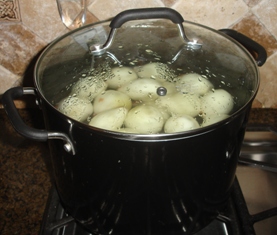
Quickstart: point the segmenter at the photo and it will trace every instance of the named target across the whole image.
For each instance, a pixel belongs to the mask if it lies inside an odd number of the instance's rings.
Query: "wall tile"
[[[165,7],[170,7],[174,4],[178,2],[178,0],[160,0],[164,3]]]
[[[275,0],[263,0],[262,2],[253,8],[253,11],[255,15],[259,18],[263,25],[265,25],[268,30],[273,34],[276,39],[277,37],[277,1]]]
[[[0,22],[20,22],[21,18],[20,19],[20,14],[18,0],[8,0],[10,1],[5,0],[1,0],[0,3]]]
[[[245,3],[250,7],[254,7],[255,6],[263,0],[244,0]]]
[[[27,26],[40,37],[48,43],[66,32],[66,29],[61,20],[58,12],[57,5],[55,0],[47,1],[29,0],[27,1],[20,1],[20,5],[22,20],[23,24]]]
[[[269,58],[265,64],[261,67],[260,66],[261,82],[259,90],[259,91],[256,98],[263,106],[264,107],[268,107],[277,108],[277,83],[275,77],[276,79],[277,69],[277,54],[275,54]]]
[[[43,40],[33,33],[29,31],[24,25],[18,24],[0,24],[0,30],[1,32],[0,37],[1,41],[0,46],[0,57],[1,65],[11,72],[17,75],[22,75],[26,69],[28,65],[31,60],[46,44]],[[0,77],[4,76],[0,74]]]
[[[20,76],[18,75],[16,75],[12,73],[4,67],[0,65],[0,75],[1,73],[0,80],[0,85],[1,83],[0,90],[0,94],[2,94],[11,87],[13,87],[21,84]]]
[[[234,29],[240,32],[249,37],[260,44],[266,49],[268,56],[272,55],[273,53],[277,52],[277,41],[268,30],[259,20],[254,14],[249,13],[236,24],[232,27]]]
[[[207,1],[199,0],[188,0],[184,1],[179,1],[172,7],[177,10],[182,14],[184,19],[190,21],[198,23],[217,29],[228,27],[248,12],[248,8],[243,0],[211,0]]]
[[[264,66],[260,68],[261,74],[261,84],[259,92],[253,103],[253,107],[272,107],[277,108],[276,99],[277,101],[275,84],[277,57],[277,13],[277,0],[164,0],[127,0],[123,1],[109,0],[87,0],[91,14],[89,14],[89,22],[93,22],[109,18],[124,10],[132,8],[151,7],[172,7],[181,13],[184,19],[206,25],[216,29],[223,28],[233,28],[241,32],[250,37],[265,47],[269,56],[268,60]],[[27,68],[29,72],[27,74],[32,72],[29,64],[33,57],[38,54],[41,49],[53,40],[63,34],[69,31],[62,23],[57,9],[56,0],[0,0],[0,80],[1,84],[0,89],[0,94],[10,87],[21,84]],[[17,102],[17,107],[26,107],[25,102]],[[24,78],[24,85],[26,85],[26,78]]]
[[[263,104],[258,100],[256,99],[258,98],[255,98],[252,104],[252,108],[263,108]]]
[[[99,21],[99,19],[92,13],[88,10],[86,16],[86,21],[85,25],[88,24],[94,23]]]
[[[109,0],[95,0],[88,8],[95,16],[101,20],[109,19],[122,11],[129,9],[135,8],[156,7],[162,7],[165,5],[159,0],[150,0],[152,1],[146,0],[127,0],[123,1]]]

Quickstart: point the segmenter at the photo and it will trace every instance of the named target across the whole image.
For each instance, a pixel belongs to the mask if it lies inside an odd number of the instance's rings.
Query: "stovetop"
[[[276,234],[277,228],[277,191],[276,187],[277,183],[277,130],[271,126],[257,125],[253,125],[248,127],[245,137],[242,149],[236,178],[233,186],[233,190],[226,210],[215,220],[209,225],[195,235],[271,235]],[[46,208],[42,225],[40,235],[92,235],[75,222],[73,218],[67,214],[61,205],[54,186],[51,190]]]

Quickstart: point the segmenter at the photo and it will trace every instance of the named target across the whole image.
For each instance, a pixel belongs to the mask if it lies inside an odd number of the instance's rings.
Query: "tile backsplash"
[[[277,108],[277,83],[276,79],[277,71],[277,0],[163,0],[127,0],[123,1],[115,0],[87,0],[89,15],[88,19],[89,23],[107,19],[126,9],[148,7],[170,7],[180,12],[185,20],[199,23],[216,29],[225,28],[232,28],[248,36],[262,45],[266,50],[268,54],[267,62],[260,68],[261,80],[259,91],[253,105],[256,108]],[[54,39],[69,31],[62,22],[58,12],[56,0],[0,0],[0,91],[0,95],[4,93],[10,87],[21,85],[25,86],[31,84],[32,79],[32,65],[40,51]],[[20,108],[27,107],[23,101],[16,104]]]

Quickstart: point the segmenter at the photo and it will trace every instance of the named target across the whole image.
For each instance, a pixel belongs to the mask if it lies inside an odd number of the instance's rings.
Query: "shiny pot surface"
[[[3,104],[16,130],[28,138],[44,141],[49,140],[54,177],[58,193],[65,208],[76,220],[90,231],[97,234],[192,234],[204,227],[217,217],[224,208],[230,193],[235,175],[236,166],[252,102],[257,92],[259,83],[259,74],[256,63],[262,65],[266,58],[263,48],[239,34],[226,30],[221,32],[199,25],[183,21],[182,17],[175,11],[165,8],[157,9],[140,9],[124,12],[115,17],[110,26],[118,32],[109,34],[108,22],[99,23],[76,30],[56,40],[44,51],[37,63],[35,71],[35,88],[14,88],[6,92],[3,97]],[[204,75],[213,81],[215,89],[226,89],[234,98],[234,107],[228,117],[213,124],[188,131],[173,133],[123,133],[118,130],[108,130],[88,125],[87,120],[81,122],[66,115],[56,108],[59,102],[70,94],[72,86],[81,79],[89,74],[98,80],[114,66],[140,66],[157,61],[168,65],[171,71],[175,71],[173,78],[183,73],[196,73]],[[44,114],[46,130],[35,130],[24,125],[14,107],[12,100],[26,94],[35,94]],[[231,34],[256,52],[258,56],[256,62],[244,47],[223,33]],[[147,18],[166,18],[172,21],[151,20]]]

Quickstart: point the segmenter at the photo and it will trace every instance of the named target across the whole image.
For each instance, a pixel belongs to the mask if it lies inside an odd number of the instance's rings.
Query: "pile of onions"
[[[111,69],[111,76],[107,79],[100,79],[96,77],[90,76],[81,79],[72,86],[71,93],[68,97],[60,101],[57,108],[64,114],[78,121],[83,122],[95,127],[113,131],[142,134],[173,133],[187,131],[213,124],[227,118],[232,110],[234,105],[233,97],[225,89],[215,89],[213,84],[204,76],[194,73],[183,74],[172,78],[167,71],[170,71],[166,64],[160,63],[150,63],[145,65],[133,68],[124,66],[115,67]],[[202,116],[201,123],[197,117]],[[158,92],[161,89],[163,93]]]

